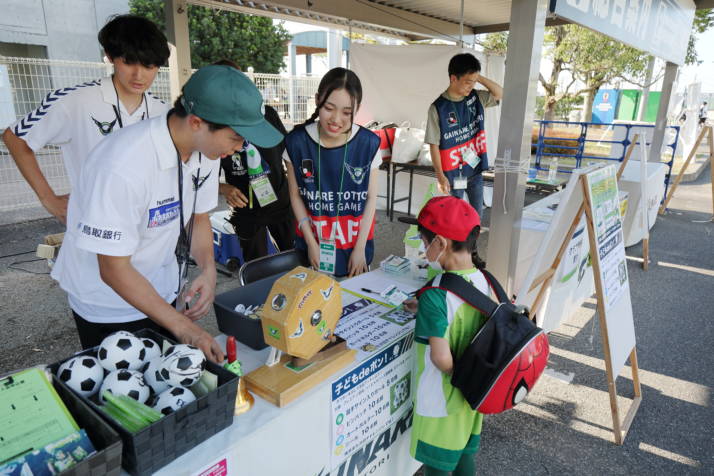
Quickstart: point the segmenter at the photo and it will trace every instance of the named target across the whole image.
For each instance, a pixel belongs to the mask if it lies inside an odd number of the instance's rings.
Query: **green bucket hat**
[[[262,96],[251,80],[243,73],[230,66],[211,65],[198,69],[184,85],[182,103],[187,112],[212,123],[230,126],[237,133],[255,145],[268,148],[277,145],[284,136],[265,119]]]

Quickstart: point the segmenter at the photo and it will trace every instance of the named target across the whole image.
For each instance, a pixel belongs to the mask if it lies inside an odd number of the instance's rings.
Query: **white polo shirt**
[[[131,306],[101,280],[96,254],[115,256],[131,256],[131,263],[152,285],[166,302],[172,302],[176,296],[178,281],[178,269],[175,250],[180,231],[177,153],[168,131],[166,114],[112,134],[92,151],[82,169],[79,184],[72,194],[69,205],[67,231],[57,262],[51,275],[68,294],[71,308],[89,322],[105,323],[128,322],[147,317]],[[184,220],[187,224],[196,198],[195,213],[207,213],[217,206],[220,161],[194,153],[187,163],[182,163]]]
[[[120,129],[120,121],[124,128],[147,118],[165,114],[169,108],[164,102],[149,93],[144,94],[142,102],[133,114],[129,114],[118,97],[110,76],[101,79],[53,91],[44,98],[40,106],[13,125],[12,129],[16,136],[24,140],[35,153],[48,144],[61,146],[64,162],[72,190],[77,187],[81,166],[91,150],[105,137],[111,133]]]

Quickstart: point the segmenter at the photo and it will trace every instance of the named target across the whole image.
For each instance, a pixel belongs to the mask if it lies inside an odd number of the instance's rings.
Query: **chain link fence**
[[[103,63],[49,60],[0,56],[0,132],[35,109],[50,91],[79,84],[110,75],[112,71],[112,65]],[[314,98],[320,78],[304,77],[290,77],[274,74],[253,73],[249,71],[247,75],[251,78],[263,95],[265,103],[275,108],[288,130],[311,115],[315,108]],[[0,213],[12,212],[41,206],[34,193],[21,175],[3,142],[0,140]],[[69,193],[69,182],[64,166],[61,149],[55,146],[47,146],[36,153],[40,167],[56,194]],[[160,69],[150,91],[166,102],[170,102],[169,69],[165,67]],[[15,213],[19,218],[14,221],[21,221],[22,214]]]

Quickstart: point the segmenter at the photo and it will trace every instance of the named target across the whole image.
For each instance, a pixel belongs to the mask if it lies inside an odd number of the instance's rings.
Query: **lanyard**
[[[345,151],[344,151],[340,181],[340,187],[338,197],[337,211],[336,220],[339,224],[340,209],[343,185],[344,173],[348,156],[348,147],[349,137],[344,145]],[[320,128],[318,123],[318,162],[317,166],[318,170],[318,200],[322,203],[321,184],[321,151]],[[332,235],[328,239],[333,240]]]
[[[193,199],[192,212],[188,225],[184,226],[183,199],[183,163],[179,152],[174,141],[174,145],[177,156],[178,178],[179,211],[180,215],[180,224],[179,222],[180,231],[176,249],[176,255],[179,266],[179,288],[177,291],[177,298],[180,293],[183,283],[183,279],[187,277],[188,272],[188,268],[187,264],[189,259],[192,237],[194,219],[198,190],[198,182],[200,179],[200,164],[202,157],[199,152],[199,166],[196,177],[194,180],[194,189],[195,191]],[[170,115],[169,113],[167,116],[167,128]],[[171,132],[169,128],[169,134],[171,137]]]
[[[116,96],[116,104],[112,105],[114,112],[120,128],[121,130],[123,127],[123,122],[121,116],[120,103],[118,93],[116,86],[113,81],[113,76],[112,79],[112,84],[114,88]],[[145,106],[145,113],[143,113],[141,119],[142,121],[149,118],[149,114],[148,103],[145,93],[142,93],[142,101]]]

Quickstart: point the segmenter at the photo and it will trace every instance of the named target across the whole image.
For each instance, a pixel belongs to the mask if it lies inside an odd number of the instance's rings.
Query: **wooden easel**
[[[672,197],[692,159],[695,157],[698,149],[705,137],[708,136],[710,169],[712,178],[712,205],[714,211],[714,131],[712,126],[704,126],[701,131],[694,145],[675,180],[658,212],[662,216],[666,209],[668,204]],[[714,214],[711,220],[714,221]]]
[[[627,149],[626,154],[618,170],[617,175],[618,184],[621,177],[633,151],[636,144],[639,138],[639,134],[635,134],[632,141]],[[643,261],[642,264],[642,268],[646,271],[648,270],[649,256],[649,234],[647,234],[647,237],[643,239],[642,254]],[[642,197],[643,200],[646,200],[646,197]]]
[[[617,400],[616,377],[612,368],[610,344],[608,334],[605,305],[605,295],[599,277],[601,273],[601,265],[596,243],[596,233],[587,182],[584,174],[579,180],[583,188],[583,200],[550,267],[535,279],[529,290],[531,292],[541,286],[531,308],[535,313],[539,308],[540,304],[561,261],[583,214],[585,214],[590,247],[589,247],[596,290],[597,307],[608,385],[615,443],[619,445],[623,444],[625,438],[642,400],[636,349],[634,346],[629,355],[634,391],[634,397],[630,406],[622,421]]]

